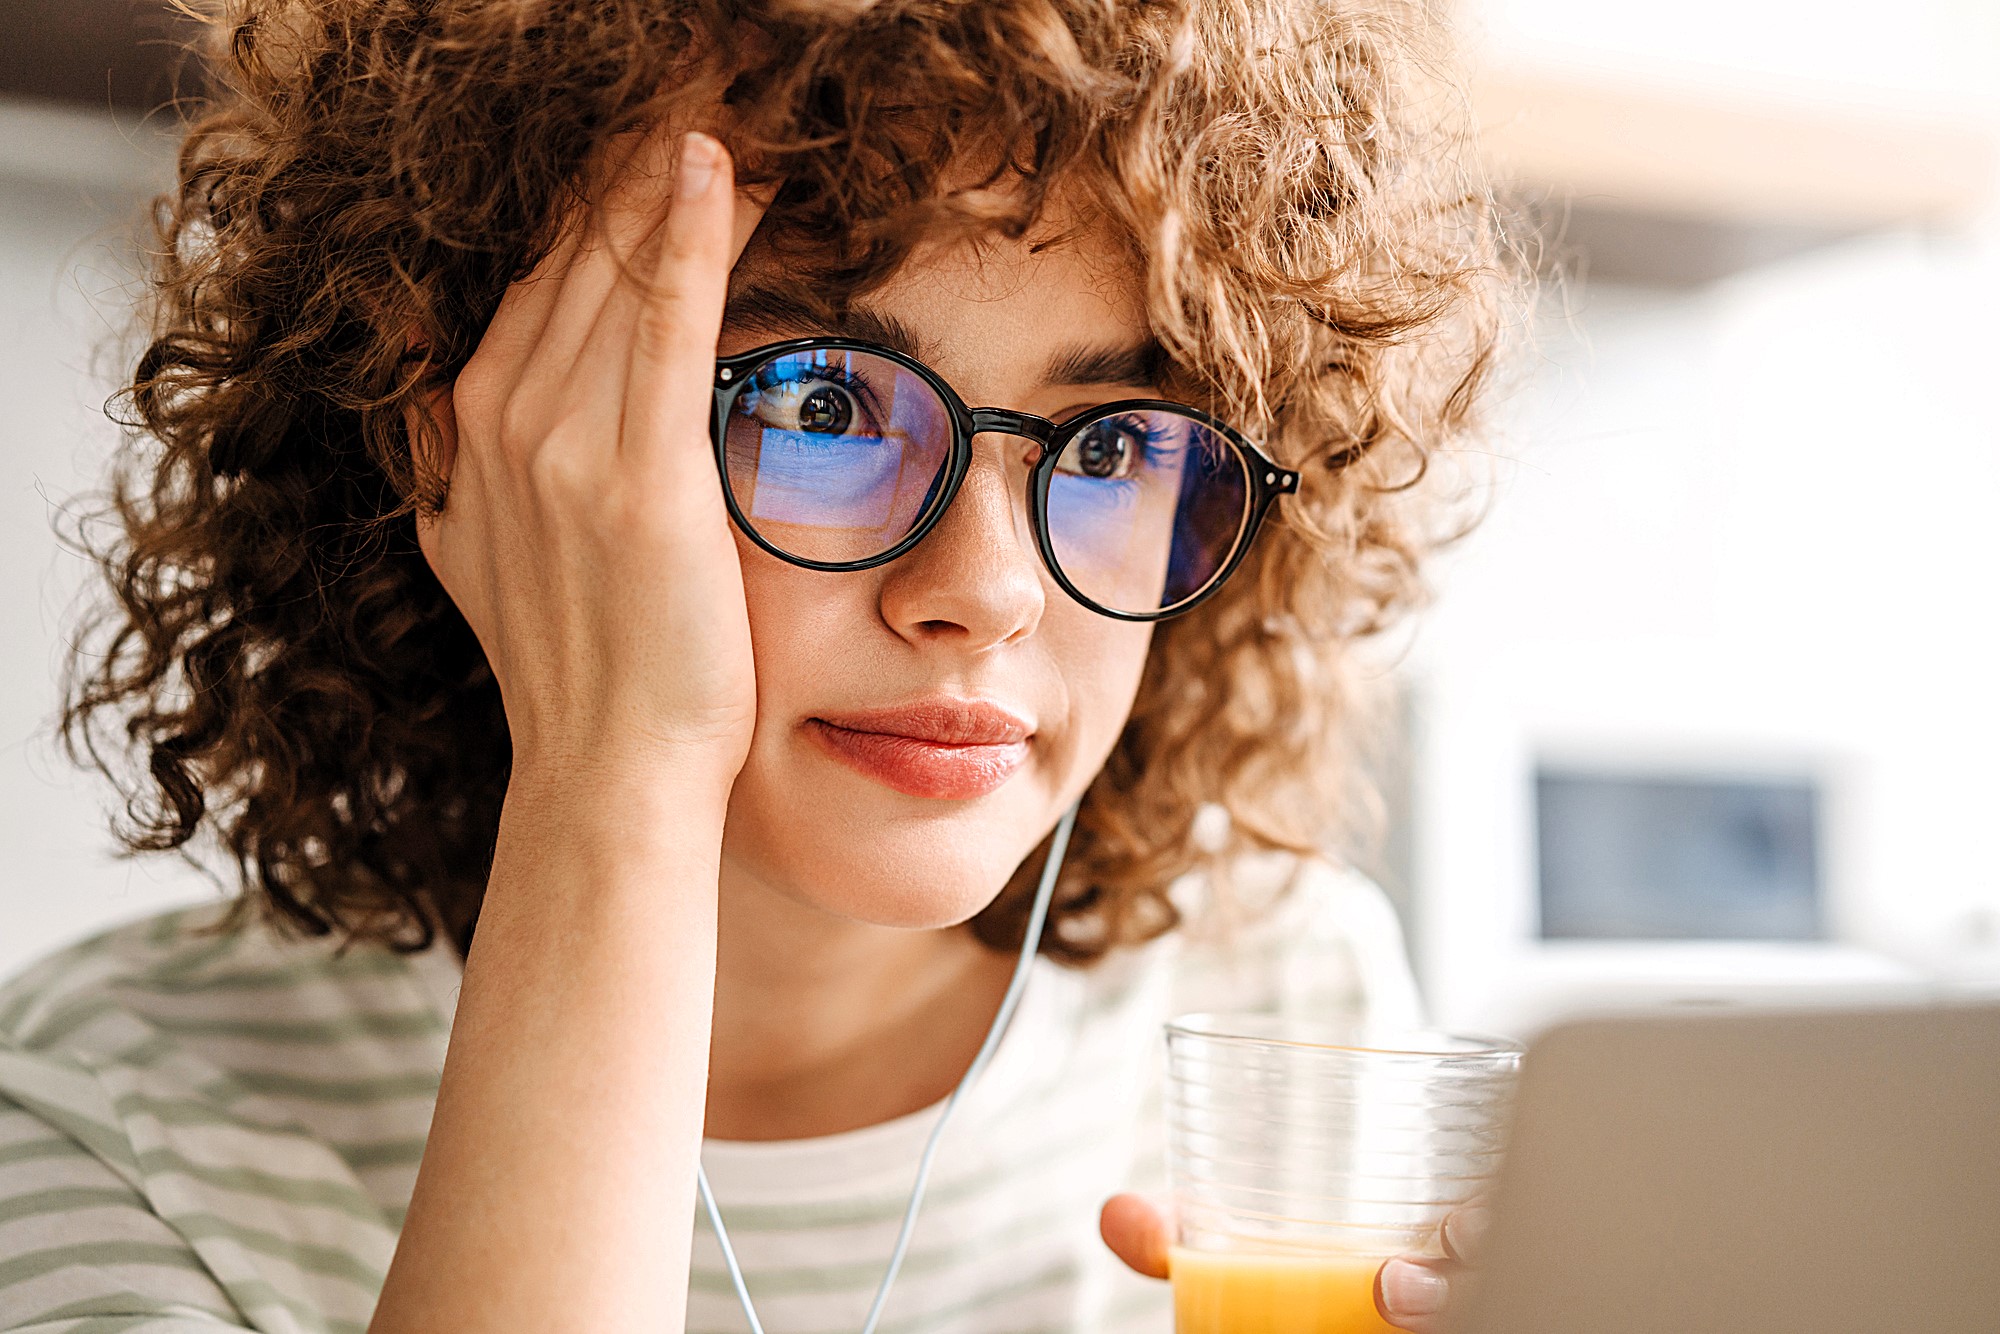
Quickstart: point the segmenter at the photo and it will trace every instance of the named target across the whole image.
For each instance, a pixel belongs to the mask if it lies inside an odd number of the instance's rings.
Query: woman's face
[[[972,467],[949,511],[912,551],[872,571],[825,573],[781,562],[738,534],[755,657],[758,717],[749,757],[733,791],[723,849],[726,870],[797,902],[846,918],[905,927],[941,927],[965,920],[986,905],[1096,774],[1127,719],[1150,643],[1151,626],[1114,620],[1079,605],[1054,584],[1036,554],[1026,515],[1027,478],[1040,447],[1025,438],[985,433],[974,438]],[[727,355],[785,337],[834,333],[903,345],[975,407],[1006,407],[1060,421],[1085,407],[1117,398],[1162,396],[1137,277],[1085,235],[1036,253],[1031,240],[923,250],[887,285],[862,299],[846,328],[810,327],[787,315],[784,276],[749,257],[739,269],[720,350]]]

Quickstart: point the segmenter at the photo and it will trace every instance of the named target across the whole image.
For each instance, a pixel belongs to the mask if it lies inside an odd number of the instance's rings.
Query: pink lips
[[[1006,710],[986,702],[933,697],[892,708],[810,718],[805,728],[823,750],[860,773],[906,795],[937,799],[967,799],[985,795],[1001,787],[1026,760],[1032,726]]]

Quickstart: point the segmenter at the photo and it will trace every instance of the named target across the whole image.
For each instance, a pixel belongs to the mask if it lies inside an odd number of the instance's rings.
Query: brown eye
[[[808,432],[831,434],[842,434],[852,422],[854,414],[851,398],[845,391],[830,385],[821,385],[805,395],[799,403],[798,416],[800,428]]]
[[[1085,430],[1065,453],[1074,457],[1076,470],[1084,475],[1096,478],[1111,478],[1127,474],[1144,443],[1143,436],[1128,423],[1116,418],[1094,423]]]
[[[785,379],[774,374],[762,377],[738,400],[737,411],[756,417],[769,427],[815,434],[844,435],[853,427],[860,412],[855,392],[815,374]]]

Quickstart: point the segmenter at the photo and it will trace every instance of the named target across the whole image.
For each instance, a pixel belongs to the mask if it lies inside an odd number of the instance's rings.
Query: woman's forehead
[[[1142,279],[1117,251],[1084,234],[1042,245],[1029,238],[986,237],[950,245],[920,247],[882,286],[867,295],[866,305],[915,321],[942,319],[977,325],[1033,320],[1046,330],[1079,321],[1143,331],[1147,326]]]
[[[1150,384],[1157,359],[1145,310],[1143,280],[1126,252],[1109,237],[1085,230],[1014,237],[995,236],[918,246],[887,280],[847,303],[832,317],[817,313],[825,305],[788,278],[784,266],[766,254],[747,254],[733,281],[727,323],[744,347],[768,337],[820,332],[840,333],[890,345],[933,366],[956,381],[987,376],[1015,385],[1030,382]]]

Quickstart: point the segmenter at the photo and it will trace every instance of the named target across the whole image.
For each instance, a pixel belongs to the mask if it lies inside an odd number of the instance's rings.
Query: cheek
[[[761,731],[765,714],[781,712],[815,682],[825,683],[830,646],[856,644],[867,625],[861,618],[871,614],[854,586],[867,581],[809,570],[780,561],[757,547],[738,532],[736,536],[742,570],[746,609],[751,633]]]
[[[1071,747],[1079,760],[1094,767],[1102,762],[1126,724],[1144,669],[1152,639],[1152,625],[1117,621],[1076,606],[1076,618],[1066,616],[1051,647],[1070,696]]]

